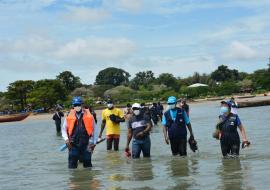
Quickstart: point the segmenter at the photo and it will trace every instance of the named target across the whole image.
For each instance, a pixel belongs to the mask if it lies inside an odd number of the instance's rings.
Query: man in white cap
[[[151,129],[152,125],[150,119],[147,117],[145,115],[141,110],[141,108],[140,104],[136,103],[135,102],[132,106],[133,114],[129,120],[127,126],[128,127],[127,142],[125,152],[129,152],[129,145],[132,138],[133,138],[132,145],[132,158],[139,158],[140,156],[141,151],[143,152],[143,156],[146,157],[150,157],[151,142],[150,140],[149,133]]]

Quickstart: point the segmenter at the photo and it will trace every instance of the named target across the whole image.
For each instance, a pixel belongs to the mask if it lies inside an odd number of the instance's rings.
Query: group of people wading
[[[96,145],[106,139],[101,137],[105,128],[106,130],[106,136],[107,150],[119,151],[120,129],[120,123],[126,122],[127,126],[127,140],[125,150],[126,157],[139,158],[142,151],[143,157],[150,157],[151,153],[151,146],[150,133],[153,126],[157,123],[156,118],[153,119],[153,115],[151,110],[156,109],[155,114],[161,118],[161,123],[163,127],[164,140],[166,144],[170,144],[172,155],[187,156],[187,143],[194,153],[198,148],[193,132],[189,116],[189,108],[184,99],[179,102],[176,97],[170,96],[167,100],[167,109],[163,112],[163,107],[160,103],[154,104],[149,108],[143,104],[136,103],[127,105],[125,112],[118,108],[116,108],[111,100],[107,101],[107,108],[102,111],[102,118],[101,129],[98,130],[96,117],[93,111],[89,111],[89,107],[83,107],[83,103],[81,97],[74,97],[72,101],[72,108],[67,115],[62,126],[61,132],[69,151],[68,156],[68,168],[77,168],[79,160],[82,162],[84,167],[92,167],[91,158]],[[216,130],[213,136],[220,141],[222,153],[224,157],[231,155],[239,155],[240,145],[240,138],[236,128],[239,128],[242,136],[242,148],[247,147],[250,143],[247,139],[244,127],[242,124],[238,115],[231,112],[233,103],[231,99],[230,101],[222,101],[220,110],[219,121],[216,126]],[[132,140],[132,147],[130,152],[130,143]],[[189,139],[187,136],[189,130]]]

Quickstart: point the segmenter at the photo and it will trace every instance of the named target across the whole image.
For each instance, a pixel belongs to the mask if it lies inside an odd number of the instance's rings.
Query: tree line
[[[165,100],[168,96],[173,95],[178,97],[195,98],[201,98],[205,97],[229,95],[236,93],[253,92],[262,93],[270,90],[270,64],[268,68],[257,70],[250,74],[229,68],[225,65],[220,65],[216,70],[209,74],[200,74],[196,72],[191,76],[184,78],[176,77],[169,73],[163,73],[156,77],[152,71],[143,71],[136,73],[134,78],[130,79],[131,75],[123,69],[111,67],[102,70],[98,73],[94,84],[82,84],[81,80],[78,76],[74,76],[70,71],[61,72],[55,79],[45,79],[36,81],[28,80],[20,80],[10,83],[7,88],[7,92],[0,92],[0,111],[9,110],[22,111],[20,110],[42,108],[46,111],[55,107],[56,104],[60,104],[69,105],[72,96],[82,96],[87,104],[93,104],[101,102],[107,98],[111,98],[120,103],[131,101],[146,101]],[[195,83],[202,83],[208,85],[204,87],[188,88],[188,86]]]

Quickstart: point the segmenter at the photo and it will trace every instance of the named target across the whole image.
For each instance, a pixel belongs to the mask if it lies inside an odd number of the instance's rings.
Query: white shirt
[[[92,144],[96,144],[98,139],[98,128],[94,121],[94,120],[93,118],[93,123],[94,129],[92,130],[94,130],[92,135],[90,139],[89,137],[89,143]],[[62,136],[65,141],[68,140],[67,127],[67,121],[65,117],[64,122],[62,126],[61,133],[62,131]]]

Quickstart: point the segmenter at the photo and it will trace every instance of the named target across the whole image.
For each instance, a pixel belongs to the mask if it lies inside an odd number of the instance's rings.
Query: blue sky
[[[54,78],[62,71],[69,70],[81,78],[82,82],[88,84],[93,83],[98,72],[103,69],[110,66],[122,68],[127,71],[133,76],[139,71],[152,70],[157,76],[161,73],[168,72],[178,77],[185,77],[191,75],[196,71],[203,73],[209,73],[216,69],[218,65],[224,64],[241,71],[250,72],[267,66],[270,50],[270,0],[264,0],[159,0],[48,0],[0,0],[0,91],[5,91],[8,84],[16,80],[37,80],[47,78]]]

